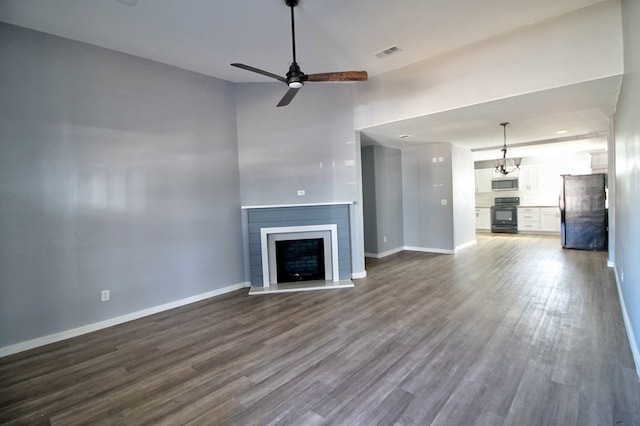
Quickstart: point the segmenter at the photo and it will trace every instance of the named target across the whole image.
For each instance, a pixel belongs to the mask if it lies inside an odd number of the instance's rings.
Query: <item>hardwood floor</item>
[[[407,252],[367,262],[368,278],[356,281],[353,289],[247,297],[246,289],[90,334],[0,359],[0,424],[137,424],[244,425],[250,424],[431,425],[640,425],[640,387],[623,325],[613,274],[606,266],[606,253],[561,249],[558,238],[541,236],[479,236],[478,243],[454,256]]]

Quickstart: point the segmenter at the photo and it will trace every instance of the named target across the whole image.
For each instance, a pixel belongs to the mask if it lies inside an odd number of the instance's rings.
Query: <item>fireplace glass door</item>
[[[325,280],[324,246],[324,242],[323,238],[313,238],[309,239],[303,239],[276,241],[277,283],[318,280]]]

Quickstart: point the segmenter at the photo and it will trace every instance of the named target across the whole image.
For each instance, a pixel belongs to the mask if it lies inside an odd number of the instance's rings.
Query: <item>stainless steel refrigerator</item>
[[[606,197],[606,174],[592,174],[590,175],[564,175],[560,198],[561,228],[561,241],[564,248],[592,250],[607,250],[607,235],[608,231]]]

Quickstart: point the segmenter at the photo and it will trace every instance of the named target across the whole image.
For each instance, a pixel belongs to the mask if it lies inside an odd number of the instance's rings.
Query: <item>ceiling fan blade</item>
[[[243,69],[263,75],[269,77],[276,79],[285,83],[287,83],[287,79],[286,78],[267,71],[262,70],[251,66],[239,63],[232,63],[231,66],[237,67]]]
[[[281,100],[277,105],[277,107],[280,107],[288,105],[292,100],[295,96],[299,90],[299,88],[290,88],[285,94]]]
[[[365,81],[368,79],[368,75],[366,71],[345,71],[343,72],[334,72],[324,73],[308,74],[304,77],[306,81],[315,82],[328,82],[351,81]]]

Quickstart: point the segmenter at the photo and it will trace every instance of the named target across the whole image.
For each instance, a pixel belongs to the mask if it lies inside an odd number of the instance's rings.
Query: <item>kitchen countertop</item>
[[[535,208],[559,208],[559,206],[555,205],[524,205],[522,204],[516,207]],[[493,207],[493,205],[476,205],[475,208],[488,208]]]

